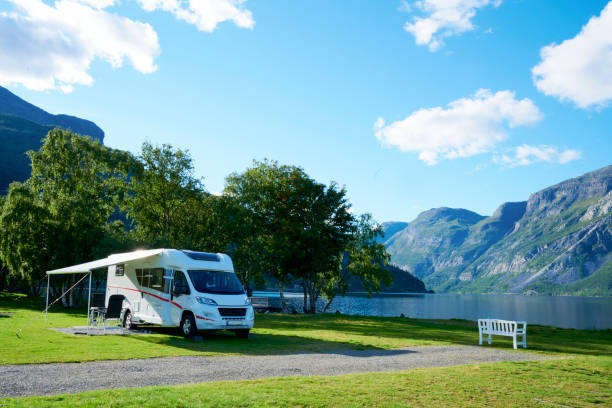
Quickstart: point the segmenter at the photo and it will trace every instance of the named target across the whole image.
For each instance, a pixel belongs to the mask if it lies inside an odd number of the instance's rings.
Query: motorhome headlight
[[[209,298],[196,296],[195,298],[198,303],[206,305],[216,306],[218,305],[216,301],[212,299]]]
[[[244,305],[246,306],[250,306],[251,304],[251,303],[248,297],[245,297],[245,300]]]

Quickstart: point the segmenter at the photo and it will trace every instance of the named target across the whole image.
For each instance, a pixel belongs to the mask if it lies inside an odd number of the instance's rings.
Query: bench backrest
[[[492,334],[496,334],[515,333],[517,329],[517,321],[511,321],[495,319],[478,319],[478,323],[479,329]]]
[[[267,307],[269,306],[269,302],[267,297],[252,297],[251,296],[250,301],[253,307]]]

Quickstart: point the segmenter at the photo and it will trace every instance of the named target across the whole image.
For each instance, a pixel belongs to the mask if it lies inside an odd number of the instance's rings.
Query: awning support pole
[[[48,279],[46,290],[46,299],[45,316],[45,324],[47,321],[47,312],[48,308],[49,292],[50,279],[50,275],[47,275]]]
[[[89,282],[88,301],[88,315],[87,324],[89,328],[91,322],[90,319],[91,309],[90,311],[91,293],[92,276],[92,272],[90,269],[89,274]]]

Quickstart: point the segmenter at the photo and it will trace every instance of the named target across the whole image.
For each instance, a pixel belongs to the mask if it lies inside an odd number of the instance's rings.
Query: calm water
[[[454,318],[472,320],[480,318],[496,318],[512,320],[523,320],[530,324],[534,324],[577,329],[612,329],[612,297],[602,298],[570,296],[533,296],[511,295],[473,295],[451,294],[424,294],[404,295],[383,294],[369,298],[359,294],[353,294],[350,296],[335,298],[328,311],[333,312],[338,311],[345,314],[380,316],[397,316],[401,314],[414,318],[447,319]],[[256,292],[255,296],[278,296],[278,293]],[[301,295],[289,295],[298,298],[301,302]]]

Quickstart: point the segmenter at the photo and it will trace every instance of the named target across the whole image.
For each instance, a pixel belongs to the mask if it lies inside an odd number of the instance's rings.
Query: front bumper
[[[213,319],[198,315],[196,315],[196,325],[199,330],[221,330],[225,329],[229,330],[242,329],[251,329],[254,325],[254,318],[248,319],[248,317],[243,319],[239,319],[231,318],[231,320],[227,319]]]
[[[219,330],[226,329],[230,330],[241,329],[251,329],[254,324],[254,310],[249,306],[246,311],[245,316],[221,316],[219,313],[218,308],[214,307],[205,307],[196,314],[196,325],[199,330]]]

